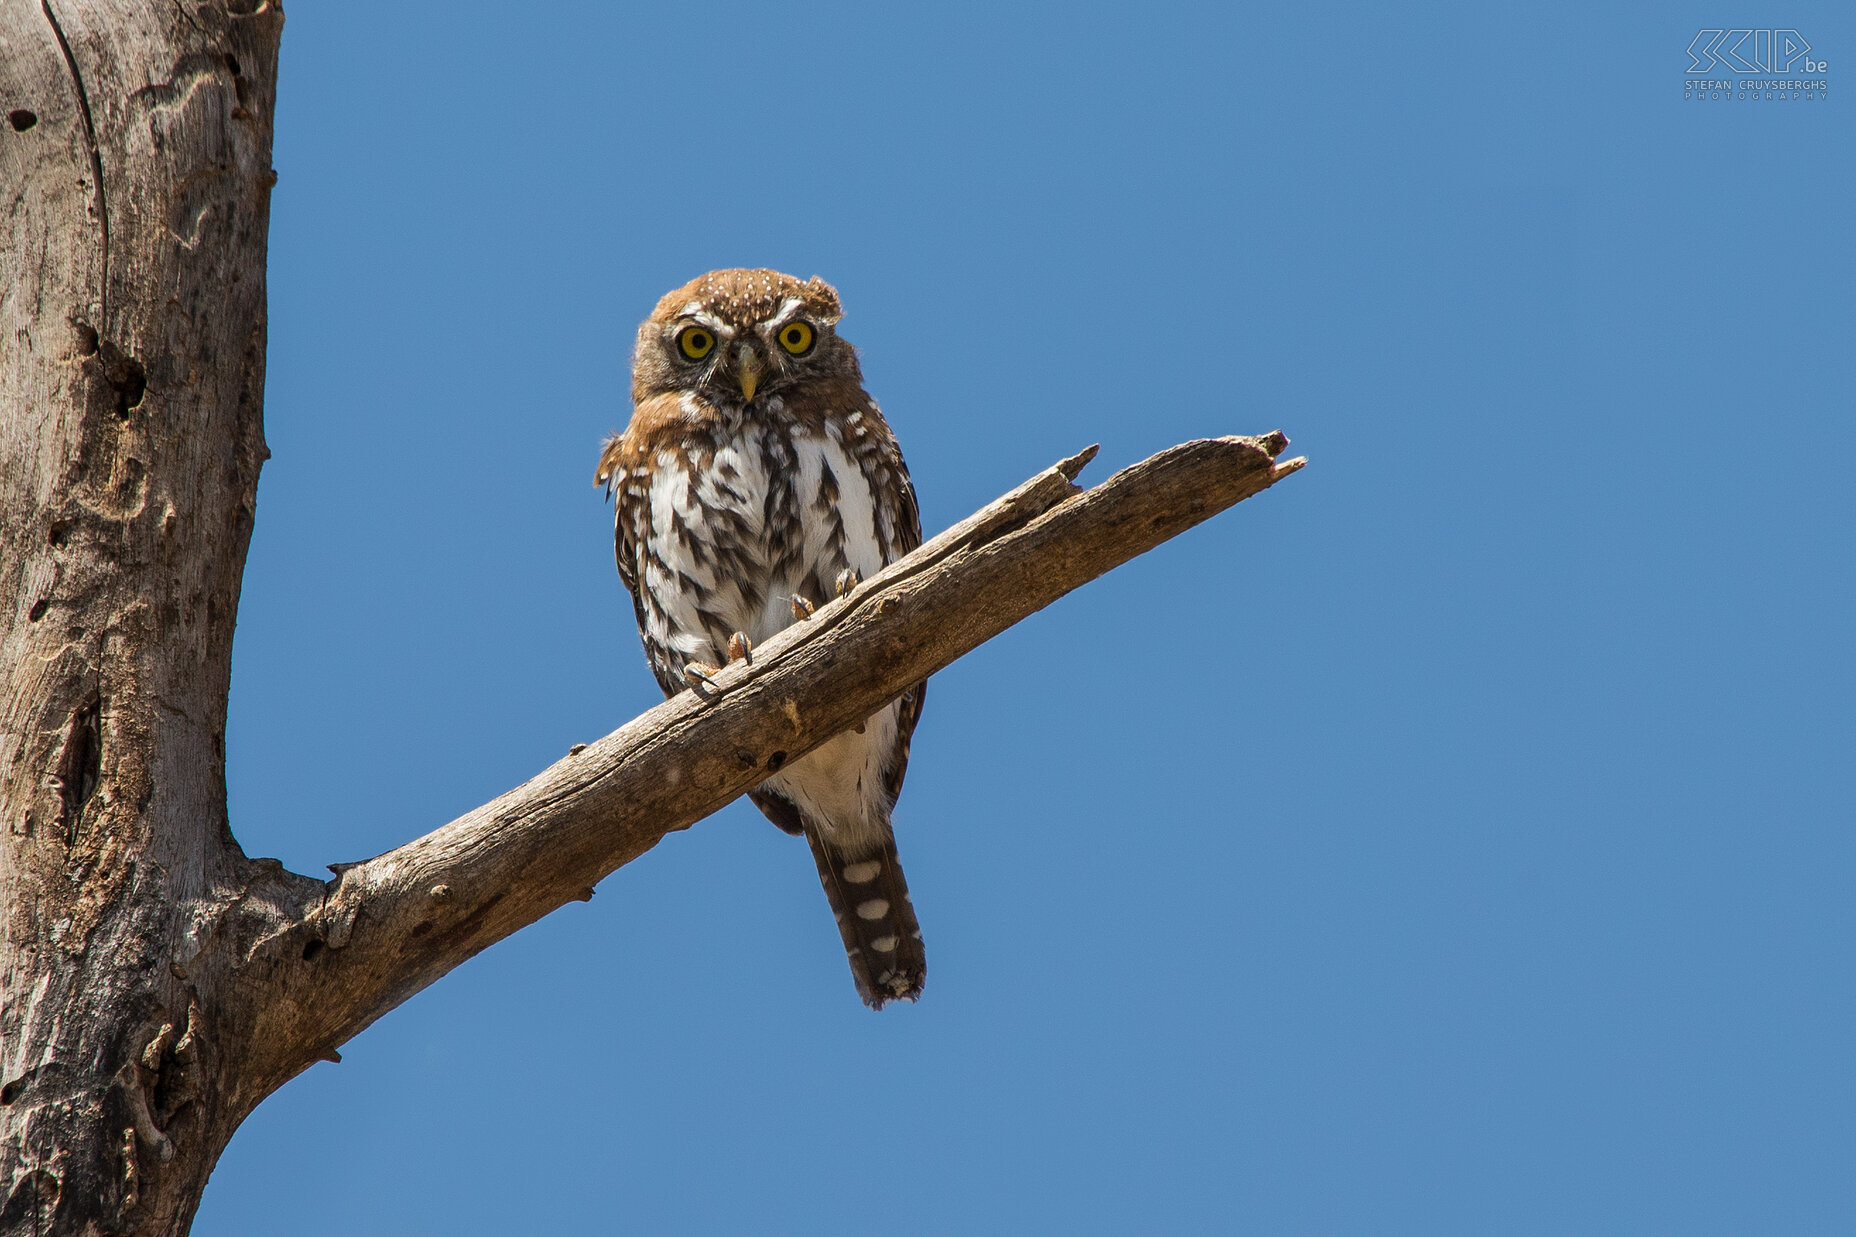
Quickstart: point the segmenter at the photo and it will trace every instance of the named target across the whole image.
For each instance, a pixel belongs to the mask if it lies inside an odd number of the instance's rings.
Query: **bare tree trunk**
[[[233,626],[264,444],[265,265],[274,82],[282,14],[260,0],[215,5],[98,0],[0,0],[0,185],[7,201],[0,295],[0,809],[0,1002],[0,1232],[185,1232],[214,1161],[251,1101],[227,1090],[225,1027],[203,1016],[231,994],[204,989],[195,975],[201,955],[243,948],[222,909],[255,875],[229,836],[222,751]]]
[[[271,114],[282,13],[267,0],[150,4],[121,0],[0,0],[0,184],[9,206],[0,269],[0,1088],[0,1233],[186,1233],[213,1165],[241,1120],[272,1091],[459,962],[591,888],[602,877],[1058,596],[1295,471],[1281,436],[1185,443],[1082,493],[1071,482],[1091,451],[1038,476],[721,673],[713,690],[679,696],[458,821],[324,882],[243,855],[227,826],[223,742],[234,619],[260,467]]]

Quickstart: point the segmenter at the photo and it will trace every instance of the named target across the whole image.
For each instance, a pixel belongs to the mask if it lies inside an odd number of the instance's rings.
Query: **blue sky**
[[[896,821],[932,964],[924,1001],[874,1016],[859,1006],[806,852],[741,803],[674,837],[575,904],[458,969],[269,1100],[237,1136],[209,1186],[196,1233],[645,1233],[1846,1233],[1856,1226],[1852,691],[1856,127],[1841,91],[1856,31],[1844,7],[1741,0],[1740,7],[1047,6],[292,5],[277,124],[266,467],[238,632],[229,747],[233,824],[245,848],[305,872],[378,853],[440,825],[655,704],[591,476],[601,436],[626,421],[630,336],[659,294],[711,267],[763,264],[836,283],[872,389],[904,442],[931,533],[1085,443],[1104,444],[1088,480],[1190,436],[1285,430],[1308,470],[1037,615],[937,676]],[[1830,98],[1781,103],[1683,101],[1684,50],[1702,26],[1795,27],[1829,63]]]

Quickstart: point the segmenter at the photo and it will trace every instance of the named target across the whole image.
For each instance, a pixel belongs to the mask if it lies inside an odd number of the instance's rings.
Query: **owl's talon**
[[[791,598],[793,612],[795,620],[803,621],[811,618],[815,612],[815,606],[811,601],[799,594],[794,594]]]
[[[699,684],[715,687],[714,676],[720,673],[720,668],[708,663],[698,662],[692,662],[685,665],[683,674],[693,687]]]
[[[727,654],[729,662],[740,660],[751,662],[752,641],[745,633],[737,631],[731,635],[727,647]]]
[[[861,583],[863,578],[860,572],[854,568],[847,568],[836,576],[834,583],[835,596],[841,598],[853,590]]]

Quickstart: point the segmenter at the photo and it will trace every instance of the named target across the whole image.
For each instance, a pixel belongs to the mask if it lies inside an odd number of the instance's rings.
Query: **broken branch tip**
[[[1100,450],[1100,444],[1092,444],[1076,454],[1058,463],[1056,467],[1067,479],[1073,482],[1084,467],[1093,460]]]

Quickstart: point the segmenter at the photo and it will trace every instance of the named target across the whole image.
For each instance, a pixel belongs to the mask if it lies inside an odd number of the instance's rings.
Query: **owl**
[[[836,331],[842,312],[836,290],[815,276],[805,282],[772,270],[713,271],[664,296],[639,329],[633,361],[633,412],[627,428],[606,442],[595,479],[616,499],[616,557],[653,673],[667,696],[704,683],[721,663],[752,655],[753,647],[921,544],[917,500],[896,440],[863,382],[855,349]],[[777,827],[806,839],[841,935],[858,992],[870,1008],[921,995],[926,956],[890,824],[926,692],[923,682],[860,724],[781,768],[748,795]]]

